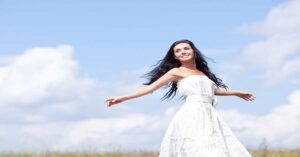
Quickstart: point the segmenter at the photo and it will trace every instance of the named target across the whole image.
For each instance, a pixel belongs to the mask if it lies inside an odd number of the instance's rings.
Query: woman
[[[236,90],[228,90],[226,85],[217,77],[210,70],[206,61],[201,53],[190,40],[181,40],[173,43],[165,57],[159,61],[156,67],[146,75],[149,79],[149,82],[145,84],[146,86],[136,90],[136,91],[124,96],[112,97],[104,100],[108,107],[121,102],[148,94],[165,85],[171,86],[170,90],[161,99],[167,99],[176,94],[177,89],[185,97],[185,102],[170,122],[161,144],[161,148],[159,157],[251,157],[250,154],[234,135],[229,127],[220,118],[215,108],[215,95],[234,95],[246,100],[251,101],[255,99],[254,95],[248,92]]]

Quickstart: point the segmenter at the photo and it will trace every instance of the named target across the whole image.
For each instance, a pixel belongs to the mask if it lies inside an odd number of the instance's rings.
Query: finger
[[[249,98],[250,101],[253,101],[254,99],[253,95],[252,97],[251,95]]]
[[[247,102],[248,101],[251,101],[250,97],[246,97]]]
[[[109,107],[110,107],[114,104],[110,103],[106,106]]]
[[[245,100],[247,101],[249,100],[245,97],[241,97]]]
[[[108,104],[112,104],[113,102],[113,100],[109,100],[108,103]]]
[[[109,103],[113,100],[106,100],[105,103]]]
[[[113,98],[109,98],[105,100],[105,102],[113,100],[111,99]]]
[[[251,100],[252,102],[253,98],[252,96],[251,96],[249,96],[249,100]]]

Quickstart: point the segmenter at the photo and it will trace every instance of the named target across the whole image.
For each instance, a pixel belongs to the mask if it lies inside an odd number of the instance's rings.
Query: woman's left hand
[[[239,92],[235,95],[247,101],[253,101],[255,98],[256,97],[252,94],[248,92],[245,92],[241,91]]]
[[[118,103],[120,103],[124,101],[125,101],[124,97],[112,97],[107,99],[106,98],[105,102],[107,106],[108,107],[109,107]]]

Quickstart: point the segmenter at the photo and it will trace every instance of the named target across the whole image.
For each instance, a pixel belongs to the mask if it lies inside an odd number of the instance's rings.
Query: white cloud
[[[63,101],[80,98],[84,98],[93,87],[95,84],[94,80],[86,78],[79,78],[77,73],[78,71],[78,63],[73,57],[73,47],[66,45],[62,45],[55,48],[32,48],[27,50],[22,54],[17,56],[9,63],[0,67],[0,105],[3,106],[7,105],[12,106],[19,105],[34,105],[41,102],[50,100]]]
[[[7,126],[0,125],[0,137],[3,139],[0,143],[2,149],[8,146],[4,144],[7,144],[11,143],[13,150],[22,150],[26,149],[33,150],[99,150],[103,151],[120,150],[155,150],[159,149],[161,139],[168,123],[178,109],[178,106],[168,108],[164,114],[155,116],[139,113],[130,114],[116,117],[100,118],[95,118],[76,121],[64,121],[23,125],[5,125]],[[9,135],[12,131],[14,135]],[[15,142],[8,142],[12,140]]]
[[[3,64],[7,64],[11,62],[15,59],[15,56],[11,55],[6,55],[4,56],[0,56],[0,65]]]
[[[248,25],[244,25],[239,28],[240,31],[251,33],[264,35],[267,38],[264,40],[258,41],[248,44],[244,49],[244,59],[247,63],[253,67],[263,68],[265,71],[265,78],[268,83],[273,84],[289,79],[296,76],[300,71],[292,67],[300,64],[300,22],[300,10],[299,12],[300,4],[300,0],[290,0],[271,9],[266,18],[263,22],[259,22],[252,24]],[[291,67],[294,70],[290,70]]]
[[[161,137],[161,133],[166,129],[167,124],[179,108],[176,106],[168,108],[164,114],[160,115],[150,115],[139,113],[110,118],[97,118],[80,121],[69,125],[65,129],[62,134],[62,138],[59,140],[58,144],[54,146],[54,149],[61,149],[65,150],[72,149],[81,149],[88,144],[92,148],[99,149],[104,151],[121,149],[126,150],[150,150],[159,149]]]
[[[299,50],[300,46],[300,37],[296,35],[275,35],[270,37],[266,40],[252,43],[245,47],[244,54],[245,52],[245,56],[252,64],[253,62],[253,66],[261,66],[268,69],[273,69],[285,64],[285,62],[289,59],[288,57],[294,54]]]
[[[279,5],[272,8],[263,22],[257,22],[253,24],[245,24],[239,27],[238,29],[239,31],[251,33],[256,34],[260,34],[270,36],[276,34],[289,34],[300,33],[299,31],[300,23],[300,14],[299,10],[300,6],[300,1],[298,0],[288,0],[283,3]]]
[[[292,76],[292,75],[300,72],[300,57],[296,57],[298,58],[291,59],[286,63],[276,69],[274,69],[268,72],[265,76],[265,77],[269,83],[275,83],[282,80],[285,80],[292,83],[293,79],[292,79],[287,76]],[[296,76],[295,79],[297,78]],[[275,81],[274,79],[275,77]]]
[[[88,105],[93,97],[98,96],[103,93],[102,86],[100,82],[92,78],[83,77],[79,72],[79,64],[74,58],[72,45],[61,45],[56,47],[37,47],[26,50],[25,52],[15,56],[7,62],[0,66],[0,105],[2,108],[0,112],[0,123],[42,123],[44,122],[62,119],[78,119],[83,114],[79,114],[83,105]],[[84,108],[90,109],[96,106],[90,106]]]
[[[274,148],[284,148],[295,149],[300,147],[300,138],[299,134],[300,126],[300,90],[296,90],[290,94],[288,104],[284,104],[277,107],[273,109],[270,113],[263,116],[257,117],[250,115],[244,114],[234,110],[225,110],[221,112],[224,119],[233,130],[237,133],[238,137],[242,139],[243,142],[252,147],[257,147],[265,138],[269,147]]]
[[[76,148],[80,149],[86,141],[93,143],[97,142],[97,146],[102,146],[99,148],[105,148],[110,146],[112,148],[117,145],[121,145],[126,146],[134,141],[130,141],[130,138],[134,138],[131,133],[127,134],[127,132],[134,131],[140,127],[144,126],[152,120],[152,118],[144,115],[129,115],[125,116],[112,118],[94,119],[84,120],[70,125],[64,130],[62,138],[56,147],[60,149],[65,149]]]

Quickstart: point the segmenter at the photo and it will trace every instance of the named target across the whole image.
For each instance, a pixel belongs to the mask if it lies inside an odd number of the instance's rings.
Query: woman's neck
[[[196,64],[192,62],[188,62],[184,63],[185,62],[181,63],[181,67],[188,70],[196,70],[197,68],[196,69]]]

